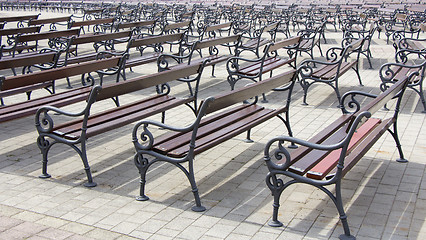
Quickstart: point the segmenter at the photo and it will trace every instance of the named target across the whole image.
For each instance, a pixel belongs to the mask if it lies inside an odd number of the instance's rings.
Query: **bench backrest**
[[[271,52],[276,51],[285,47],[288,47],[293,45],[297,45],[300,41],[301,37],[300,36],[296,36],[294,37],[288,38],[280,41],[269,44],[266,50],[264,51],[268,52]]]
[[[207,114],[224,108],[262,94],[263,93],[271,91],[272,89],[280,87],[289,84],[295,80],[296,70],[293,69],[287,72],[282,73],[268,79],[250,84],[240,89],[227,92],[220,95],[214,97],[214,101],[210,102],[205,112]]]
[[[122,31],[120,32],[108,33],[92,34],[82,35],[71,40],[71,45],[77,45],[81,44],[92,43],[117,39],[124,38],[130,38],[132,34],[132,31],[128,30],[129,31]]]
[[[0,60],[0,70],[8,69],[13,68],[19,67],[30,66],[36,64],[40,64],[44,63],[55,62],[55,57],[58,56],[58,52],[50,51],[52,52],[39,53],[39,54],[23,57],[17,57],[13,58],[3,59]]]
[[[31,85],[55,80],[72,76],[93,72],[98,70],[116,67],[120,64],[121,57],[111,57],[111,58],[89,61],[82,63],[78,64],[68,65],[63,67],[52,69],[36,72],[30,74],[15,76],[8,77],[1,80],[0,85],[0,90],[8,90],[12,89]]]
[[[16,16],[2,17],[0,17],[0,22],[9,22],[24,21],[32,19],[36,19],[41,15],[39,14],[37,14],[35,15]]]
[[[210,47],[217,46],[221,44],[231,43],[235,42],[239,42],[241,38],[241,35],[231,35],[233,36],[228,36],[220,37],[209,39],[204,40],[195,42],[193,49],[195,50],[202,49]]]
[[[76,29],[71,29],[54,31],[50,31],[32,34],[30,34],[20,35],[17,39],[18,41],[22,43],[24,42],[28,42],[54,38],[65,37],[78,36],[80,32],[80,28],[74,28]]]
[[[44,24],[48,24],[62,22],[70,22],[71,20],[71,16],[66,16],[64,17],[59,17],[43,19],[30,19],[28,23],[29,26],[40,25]]]
[[[8,36],[21,34],[36,33],[40,32],[42,26],[30,26],[32,27],[16,28],[0,29],[0,36]]]
[[[181,22],[170,24],[165,25],[163,29],[164,30],[162,31],[167,33],[169,31],[177,29],[186,29],[184,30],[188,29],[191,23],[191,21],[183,21],[185,22]]]
[[[101,91],[97,94],[96,101],[98,101],[133,92],[143,89],[163,84],[180,78],[184,78],[196,74],[201,74],[203,67],[203,63],[199,64],[182,65],[173,69],[139,77],[113,84],[104,86]]]
[[[72,27],[80,27],[93,25],[106,24],[112,23],[114,22],[114,18],[103,18],[99,19],[89,20],[81,21],[77,21],[79,22],[74,21],[69,25]]]
[[[128,49],[136,47],[146,46],[155,44],[159,44],[167,42],[173,42],[178,41],[182,39],[184,35],[184,33],[177,33],[173,34],[169,34],[157,36],[153,36],[141,38],[134,38],[130,40],[127,50]]]
[[[145,21],[129,22],[122,22],[118,23],[116,28],[117,30],[120,29],[133,28],[137,28],[146,26],[150,26],[154,24],[155,22],[155,20],[143,20]]]

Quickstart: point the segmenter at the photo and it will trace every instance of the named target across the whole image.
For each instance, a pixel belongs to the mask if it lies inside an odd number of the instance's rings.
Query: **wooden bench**
[[[355,40],[344,48],[338,47],[331,47],[326,53],[326,57],[327,61],[310,60],[310,59],[302,61],[298,67],[300,76],[300,84],[304,90],[303,104],[308,106],[306,100],[309,87],[315,83],[325,83],[334,89],[338,100],[340,104],[341,97],[338,86],[338,79],[350,69],[354,70],[358,78],[360,86],[362,84],[361,77],[360,77],[358,64],[361,51],[363,49],[364,39],[362,38]],[[353,54],[357,55],[355,57],[351,58],[348,57]]]
[[[22,89],[31,88],[35,85],[45,84],[50,84],[54,86],[53,82],[63,78],[80,75],[82,75],[82,81],[91,80],[93,85],[95,78],[89,74],[92,72],[101,72],[105,69],[114,68],[122,64],[122,57],[113,57],[111,58],[96,60],[78,64],[70,65],[59,68],[46,70],[29,74],[7,77],[2,79],[0,83],[0,91],[16,91],[16,93],[22,93]],[[83,87],[72,90],[54,94],[47,96],[27,101],[20,102],[1,107],[0,108],[0,122],[3,122],[33,115],[39,107],[48,104],[56,107],[60,107],[81,101],[86,100],[90,91],[90,87]]]
[[[285,136],[275,137],[266,144],[264,159],[269,170],[266,179],[266,184],[272,192],[273,200],[273,210],[272,219],[269,223],[270,226],[279,227],[283,225],[278,219],[281,194],[287,187],[295,183],[302,183],[309,184],[323,191],[329,196],[336,206],[344,229],[344,234],[340,235],[339,239],[355,239],[350,232],[341,194],[341,182],[346,173],[358,162],[386,131],[390,133],[395,141],[400,157],[397,161],[405,162],[397,131],[397,120],[403,94],[411,76],[407,76],[379,95],[354,91],[347,92],[342,98],[342,107],[347,99],[348,106],[356,111],[350,114],[346,108],[341,108],[344,114],[313,137],[308,141]],[[375,112],[391,100],[396,98],[395,111],[391,118],[384,119],[371,117]],[[298,149],[290,153],[285,147],[286,142],[291,142],[300,145]],[[375,98],[363,106],[355,99],[360,96]],[[326,188],[330,185],[335,185],[335,194]],[[283,179],[279,176],[285,176],[291,179]]]
[[[22,74],[28,73],[32,73],[32,66],[44,70],[54,68],[56,67],[61,52],[57,51],[40,51],[39,54],[28,56],[22,57],[18,57],[7,59],[0,59],[0,70],[11,69],[16,77],[16,74],[15,68],[22,67]],[[0,90],[0,97],[1,105],[4,105],[3,97],[14,95],[18,93],[27,93],[27,99],[30,100],[31,94],[33,90],[44,88],[53,94],[53,89],[51,90],[47,88],[52,86],[52,82],[43,82],[45,83],[36,84],[22,88],[14,89],[7,91]],[[0,81],[4,81],[4,76],[0,76]]]
[[[93,88],[87,100],[87,105],[80,113],[71,113],[49,106],[42,107],[37,111],[35,120],[36,128],[39,134],[37,141],[43,157],[43,165],[41,178],[48,178],[52,176],[47,173],[47,156],[51,147],[57,143],[63,143],[73,148],[81,156],[88,181],[84,186],[93,187],[97,185],[93,180],[88,162],[86,150],[86,141],[89,138],[143,119],[159,113],[163,113],[163,118],[166,110],[182,105],[188,105],[194,112],[197,106],[196,102],[197,94],[182,98],[174,97],[166,91],[140,99],[125,105],[94,114],[90,114],[91,107],[95,102],[106,99],[113,98],[140,90],[160,85],[166,87],[168,82],[176,80],[189,81],[199,81],[203,70],[203,64],[194,64],[190,65],[185,65],[171,70],[143,76],[122,82],[102,87],[98,86]],[[66,123],[54,124],[53,119],[57,114],[76,118]],[[193,78],[187,79],[188,75]]]
[[[105,33],[108,29],[112,31],[114,23],[114,18],[101,18],[99,19],[87,20],[81,21],[75,22],[77,21],[72,21],[70,25],[70,28],[75,28],[73,27],[80,28],[82,32],[82,33],[86,33],[84,29],[85,25],[89,31],[91,25],[92,27],[92,32],[95,33]]]
[[[117,23],[115,27],[116,32],[117,31],[120,31],[124,29],[130,29],[133,33],[133,35],[138,35],[143,33],[143,30],[152,33],[156,23],[155,22],[154,20],[146,20],[142,21],[122,22]]]
[[[406,76],[418,71],[419,75],[412,78],[410,80],[408,87],[416,92],[419,96],[420,100],[423,105],[422,113],[426,113],[426,103],[423,91],[423,82],[425,78],[426,72],[426,52],[422,50],[402,49],[397,52],[395,56],[396,63],[383,65],[379,72],[379,75],[382,82],[381,83],[380,88],[384,91],[391,85],[402,79]],[[420,64],[415,62],[422,61],[424,62]]]
[[[277,117],[282,120],[289,134],[292,135],[289,119],[289,108],[291,93],[296,76],[296,70],[292,70],[275,76],[266,80],[252,84],[237,90],[225,92],[216,96],[205,98],[197,112],[197,118],[192,124],[184,128],[180,128],[146,120],[137,123],[133,129],[132,136],[136,152],[134,160],[141,176],[140,195],[136,200],[145,201],[149,199],[145,194],[146,174],[150,166],[158,162],[169,162],[176,166],[185,173],[190,183],[195,200],[195,204],[192,208],[193,211],[205,211],[201,203],[195,178],[194,165],[194,156],[214,147],[242,133],[247,132],[247,142],[251,142],[250,135],[250,130],[272,118]],[[283,91],[287,93],[287,98],[283,105],[276,109],[272,109],[259,105],[256,96],[272,90]],[[150,129],[159,127],[171,132],[158,136],[154,136]],[[250,104],[238,104],[248,99],[255,97]],[[183,165],[188,163],[188,169]],[[213,114],[205,117],[206,114]],[[284,99],[286,94],[283,92]]]
[[[70,28],[71,18],[73,16],[65,16],[63,17],[59,17],[40,19],[30,19],[28,23],[28,26],[33,26],[49,24],[49,30],[57,30],[57,25],[62,26],[66,26],[66,28]]]
[[[36,19],[41,15],[39,14],[31,15],[17,16],[1,17],[0,18],[0,22],[17,22],[17,28],[24,27],[24,22],[28,21],[31,19]]]
[[[4,36],[6,36],[7,37],[5,46],[9,45],[13,45],[14,42],[17,36],[23,34],[35,33],[39,33],[41,29],[42,26],[34,26],[30,27],[16,28],[0,29],[0,44],[3,37]]]
[[[395,49],[395,52],[398,52],[398,50],[402,50],[406,49],[418,51],[423,52],[421,51],[425,52],[426,50],[426,38],[424,39],[410,38],[407,37],[403,38],[394,42],[393,45]]]
[[[240,46],[238,50],[237,56],[239,56],[242,52],[247,51],[253,52],[259,59],[260,55],[260,47],[272,42],[275,41],[276,31],[278,27],[279,23],[280,22],[275,22],[268,25],[266,25],[258,29],[257,29],[253,32],[253,36],[242,35],[243,39],[242,38],[243,43]],[[270,36],[269,38],[265,38],[263,34],[269,34]]]
[[[288,57],[280,57],[277,51],[281,49],[283,50],[292,48],[293,49],[298,47],[301,38],[298,35],[297,37],[293,37],[269,44],[265,47],[263,56],[259,58],[255,59],[248,59],[240,57],[233,57],[229,58],[226,64],[228,75],[227,80],[231,87],[231,89],[235,89],[235,84],[242,79],[248,79],[255,82],[258,81],[262,81],[262,75],[269,72],[272,77],[272,71],[283,66],[288,64],[294,68],[296,68],[295,62],[297,53],[296,52],[288,51],[289,55]],[[266,101],[265,97],[263,101]]]
[[[2,58],[9,57],[14,57],[20,54],[35,54],[39,47],[39,41],[48,40],[48,47],[56,49],[64,49],[67,47],[68,39],[74,36],[79,36],[80,29],[76,29],[69,29],[65,30],[51,31],[29,34],[18,35],[15,40],[13,45],[6,47],[2,47],[2,53],[9,52],[10,56],[3,55]],[[30,51],[32,50],[34,52],[23,53],[21,52],[25,50]]]
[[[165,54],[161,54],[158,58],[157,63],[160,71],[171,68],[173,64],[170,61],[172,58],[174,62],[179,63],[187,62],[188,64],[196,62],[202,62],[207,60],[206,66],[212,66],[212,76],[214,76],[215,65],[222,62],[227,61],[230,57],[235,56],[234,54],[230,55],[224,55],[220,54],[219,46],[225,47],[230,49],[230,52],[235,52],[241,42],[241,35],[230,35],[232,36],[227,36],[212,38],[201,40],[194,42],[188,51],[190,52],[185,55],[185,50],[178,55]],[[202,50],[208,50],[208,56],[202,56]],[[199,57],[195,56],[198,52]],[[235,49],[232,51],[231,49]]]

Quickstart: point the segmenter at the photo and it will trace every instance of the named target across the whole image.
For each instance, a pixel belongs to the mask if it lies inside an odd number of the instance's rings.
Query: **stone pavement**
[[[267,169],[262,159],[264,145],[269,139],[282,133],[282,125],[277,118],[252,130],[253,143],[248,144],[241,141],[245,135],[230,140],[198,156],[195,162],[196,177],[202,200],[207,210],[201,213],[192,212],[193,197],[187,179],[176,167],[159,163],[150,170],[147,177],[147,195],[152,199],[143,203],[135,200],[139,190],[139,174],[133,163],[134,150],[131,140],[132,124],[93,138],[88,142],[88,156],[97,186],[89,190],[82,185],[86,179],[81,161],[76,153],[66,146],[58,145],[53,148],[49,156],[48,172],[53,176],[49,179],[38,179],[41,169],[41,155],[36,144],[37,137],[33,116],[0,124],[0,239],[238,239],[335,239],[343,233],[334,204],[326,195],[310,186],[296,185],[291,187],[282,195],[279,219],[284,223],[284,227],[272,228],[267,225],[272,213],[272,198],[265,184]],[[426,239],[426,186],[425,169],[426,143],[425,114],[421,113],[422,106],[416,93],[408,89],[398,125],[404,152],[410,162],[405,164],[395,162],[397,152],[390,135],[385,134],[357,165],[343,180],[343,191],[344,203],[352,233],[359,239]],[[295,137],[307,139],[340,115],[333,90],[329,86],[317,84],[310,89],[308,96],[308,106],[302,106],[302,91],[299,85],[295,87],[290,110],[292,126]],[[340,87],[342,92],[354,89],[377,93],[379,84],[378,70],[381,64],[393,61],[394,51],[392,45],[386,45],[383,34],[381,39],[374,37],[372,48],[374,70],[370,70],[365,60],[361,67],[361,75],[365,86],[359,87],[355,75],[351,70],[341,78]],[[216,78],[210,77],[210,68],[206,69],[201,85],[200,98],[228,89],[225,64],[216,66]],[[179,107],[167,113],[167,124],[182,125],[194,120],[187,108]],[[325,33],[329,44],[322,44],[323,50],[340,44],[341,33],[330,30]],[[138,75],[156,72],[155,64],[138,68],[128,75],[129,79]],[[104,101],[95,104],[94,112],[113,107],[112,102]],[[119,99],[124,103],[135,99],[150,91],[141,91]],[[8,103],[24,100],[24,95],[4,99]],[[63,109],[77,112],[84,104],[76,104]],[[269,95],[270,105],[279,104],[277,96]],[[58,91],[65,91],[65,81],[58,81]],[[56,13],[43,12],[41,18],[53,17]],[[184,84],[173,86],[183,94]],[[46,95],[45,91],[36,91],[34,97]],[[80,84],[77,78],[72,82],[75,87]],[[31,14],[2,12],[0,14]],[[313,55],[320,56],[318,50]]]

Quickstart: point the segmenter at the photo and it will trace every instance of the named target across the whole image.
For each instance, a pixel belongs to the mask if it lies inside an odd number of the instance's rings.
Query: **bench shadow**
[[[386,237],[409,237],[415,239],[417,238],[425,222],[426,215],[426,211],[416,211],[415,206],[418,193],[421,182],[421,176],[415,186],[413,191],[403,189],[412,189],[414,188],[405,186],[412,183],[402,182],[400,186],[396,186],[386,181],[390,175],[396,171],[404,172],[407,167],[406,163],[397,163],[392,160],[368,157],[364,157],[364,162],[369,162],[369,165],[361,162],[356,166],[343,178],[342,185],[343,203],[348,219],[349,226],[352,235],[360,237],[371,237],[375,238]],[[343,229],[339,219],[337,210],[334,204],[325,193],[318,191],[322,194],[311,193],[309,207],[302,209],[298,209],[300,212],[295,213],[291,207],[285,208],[286,204],[286,200],[281,200],[281,207],[279,211],[279,220],[283,220],[284,226],[279,228],[284,230],[288,229],[292,231],[300,231],[300,229],[306,229],[304,234],[309,230],[314,232],[318,231],[317,238],[330,238],[332,235],[336,237],[343,233]],[[302,215],[302,221],[293,224],[286,215],[295,216]],[[410,163],[410,168],[415,168],[424,169],[423,165],[416,163]],[[403,177],[402,174],[393,181],[400,183]],[[286,194],[291,194],[290,188],[283,191],[282,197]],[[417,222],[415,224],[411,223],[414,215]],[[374,232],[367,231],[374,225]],[[334,193],[334,187],[327,187]],[[296,184],[293,188],[297,188],[301,184]],[[308,186],[314,190],[316,187]],[[319,204],[313,205],[314,201]],[[315,208],[315,211],[308,209]],[[270,207],[272,213],[272,203]],[[309,212],[305,216],[306,210]],[[302,201],[301,206],[305,204]]]

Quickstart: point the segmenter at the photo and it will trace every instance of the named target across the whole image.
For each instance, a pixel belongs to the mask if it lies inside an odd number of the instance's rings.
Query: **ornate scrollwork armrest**
[[[378,95],[360,91],[349,91],[342,95],[340,106],[341,104],[342,108],[342,112],[345,113],[353,113],[357,112],[361,109],[361,105],[359,101],[356,100],[356,96],[361,96],[373,98],[376,98]]]

